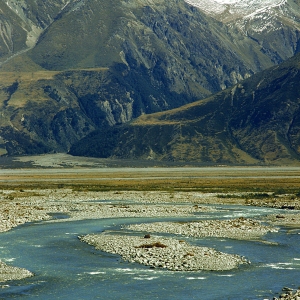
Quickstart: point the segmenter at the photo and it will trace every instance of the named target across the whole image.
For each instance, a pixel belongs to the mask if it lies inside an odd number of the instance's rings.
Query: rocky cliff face
[[[210,162],[221,163],[272,163],[289,163],[298,161],[300,157],[300,101],[300,90],[299,86],[300,76],[300,53],[280,66],[269,69],[209,98],[166,112],[142,116],[129,125],[125,125],[108,132],[95,132],[84,139],[71,148],[71,153],[77,155],[88,155],[104,157],[135,158]],[[111,148],[104,147],[109,141],[113,141]],[[103,153],[102,149],[109,149]],[[85,145],[90,145],[88,150]]]
[[[55,71],[51,72],[47,71],[24,72],[16,74],[9,72],[0,73],[0,96],[3,100],[0,123],[0,149],[2,148],[2,154],[25,154],[42,153],[54,151],[67,151],[71,145],[92,131],[98,128],[112,126],[118,123],[125,123],[132,119],[133,109],[133,100],[124,88],[110,95],[110,90],[104,87],[104,83],[111,80],[111,75],[107,69],[96,69],[87,71],[69,71],[63,72]],[[32,91],[28,100],[28,91]]]

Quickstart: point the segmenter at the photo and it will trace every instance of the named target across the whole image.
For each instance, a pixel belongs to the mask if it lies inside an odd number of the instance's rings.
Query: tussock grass
[[[8,195],[9,197],[14,199],[15,198],[24,198],[38,196],[43,196],[41,195],[43,194],[32,191],[23,191],[25,192],[20,191],[17,191],[13,192]]]
[[[59,172],[48,172],[47,170],[35,171],[26,174],[12,174],[9,176],[0,176],[0,189],[12,189],[19,192],[22,189],[27,191],[32,189],[61,189],[68,188],[78,192],[95,191],[93,192],[110,191],[120,192],[123,191],[164,191],[172,193],[196,191],[207,193],[215,193],[222,198],[226,198],[251,197],[257,199],[292,194],[296,197],[300,197],[300,179],[293,176],[299,174],[290,172],[282,173],[283,177],[276,177],[277,172],[271,173],[267,176],[263,173],[251,174],[251,177],[243,177],[232,168],[232,172],[227,173],[225,178],[223,170],[213,170],[210,172],[200,169],[185,171],[185,169],[175,171],[171,168],[163,172],[156,172],[153,167],[152,170],[131,172],[117,169],[110,172],[84,172],[79,169],[74,172]],[[235,194],[240,193],[241,197]]]
[[[286,193],[299,193],[300,183],[287,181],[288,182],[272,182],[272,184],[256,182],[234,181],[230,180],[221,182],[212,180],[208,181],[196,180],[191,181],[189,180],[159,180],[161,179],[153,180],[114,180],[113,179],[99,182],[95,181],[83,182],[76,180],[62,184],[50,180],[43,182],[36,181],[26,182],[18,182],[4,183],[0,184],[0,189],[12,188],[17,190],[21,188],[28,189],[32,188],[36,189],[59,188],[57,189],[66,188],[71,188],[75,191],[101,191],[114,190],[116,191],[131,190],[143,191],[160,190],[172,192],[181,191],[195,191],[220,193],[233,192],[251,192],[255,193],[267,191],[270,192],[275,192],[279,185],[284,185]]]
[[[254,199],[260,199],[271,198],[269,197],[274,196],[274,193],[270,194],[266,193],[246,193],[244,194],[218,194],[217,197],[220,198],[231,198]]]

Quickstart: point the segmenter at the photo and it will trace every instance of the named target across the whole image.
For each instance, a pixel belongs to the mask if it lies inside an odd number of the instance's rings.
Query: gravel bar
[[[187,271],[210,270],[219,271],[230,270],[236,268],[241,264],[245,264],[249,263],[246,259],[240,256],[219,252],[212,248],[193,246],[183,241],[175,239],[156,236],[152,236],[147,238],[132,236],[102,233],[83,236],[79,237],[80,240],[89,244],[102,251],[115,254],[119,254],[125,261],[142,264],[154,268],[161,268],[176,271]]]
[[[10,266],[1,261],[0,262],[0,282],[5,282],[9,280],[18,280],[34,276],[34,274],[29,271],[25,269],[16,267]]]
[[[286,300],[300,300],[300,288],[297,289],[299,290],[294,290],[290,288],[286,287],[285,286],[282,290],[283,293],[278,297],[280,298],[274,297],[273,300],[285,299]]]
[[[126,226],[127,229],[136,231],[151,232],[168,233],[194,237],[219,237],[243,240],[251,240],[259,238],[269,232],[277,232],[278,228],[262,225],[255,220],[241,217],[241,218],[229,220],[209,220],[190,222],[165,222],[145,223]]]

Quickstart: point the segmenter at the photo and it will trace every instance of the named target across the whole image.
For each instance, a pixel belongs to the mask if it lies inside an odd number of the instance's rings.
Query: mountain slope
[[[281,65],[259,73],[227,90],[221,92],[211,97],[170,111],[142,116],[130,124],[122,126],[108,132],[94,132],[71,148],[70,153],[76,155],[88,155],[104,157],[162,159],[170,160],[197,161],[223,163],[275,163],[294,162],[300,159],[300,53]],[[106,149],[106,144],[113,145]]]
[[[68,1],[66,0],[54,0],[42,1],[30,0],[26,1],[22,0],[7,0],[5,1],[0,1],[0,65],[8,61],[13,57],[18,54],[25,52],[35,46],[36,43],[41,33],[51,24],[64,8]]]
[[[272,65],[272,61],[260,51],[255,42],[239,33],[230,33],[225,25],[207,16],[181,0],[160,1],[156,0],[129,0],[51,1],[36,5],[40,1],[14,1],[1,2],[3,9],[9,10],[9,14],[0,14],[15,26],[19,25],[22,42],[16,49],[0,68],[0,101],[1,111],[0,129],[2,153],[15,154],[39,153],[53,151],[68,151],[71,145],[93,130],[127,122],[142,114],[156,112],[174,108],[208,96],[212,93],[232,85],[258,71]],[[32,39],[33,43],[23,48],[35,25],[39,33]]]
[[[91,1],[84,3],[78,8],[62,15],[60,19],[53,23],[40,38],[38,44],[30,51],[29,55],[34,62],[46,69],[59,70],[74,68],[107,67],[120,63],[126,66],[129,72],[133,70],[140,73],[142,67],[149,73],[158,76],[162,73],[169,80],[167,88],[177,91],[192,91],[201,87],[203,91],[214,92],[273,64],[268,57],[260,52],[260,48],[253,41],[236,34],[229,33],[226,27],[189,6],[182,0],[162,1],[153,1],[145,0],[135,1],[105,0],[103,1]],[[213,76],[214,72],[218,72],[218,76]]]
[[[201,9],[202,11],[225,24],[232,30],[237,30],[255,41],[261,46],[261,51],[269,56],[275,63],[279,63],[299,52],[300,48],[299,40],[300,36],[299,32],[300,28],[300,0],[236,0],[232,1],[220,0],[187,0],[185,1]]]

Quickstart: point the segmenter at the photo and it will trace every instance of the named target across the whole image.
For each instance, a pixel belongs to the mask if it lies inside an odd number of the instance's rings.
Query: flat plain
[[[81,189],[82,188],[102,191],[109,190],[136,190],[191,191],[214,192],[265,192],[296,193],[300,192],[300,167],[229,167],[225,166],[211,167],[147,167],[143,168],[139,167],[80,167],[76,166],[71,168],[66,167],[56,168],[43,168],[1,169],[0,174],[0,187],[23,188],[55,188],[64,187]]]
[[[0,231],[7,231],[19,225],[29,222],[43,220],[51,220],[52,215],[58,213],[68,214],[70,220],[121,217],[161,217],[165,216],[180,217],[189,216],[201,211],[208,213],[213,207],[208,205],[232,204],[271,207],[294,211],[291,215],[277,214],[268,216],[260,221],[269,223],[271,229],[276,225],[294,226],[298,227],[300,223],[299,213],[300,205],[300,166],[227,166],[195,165],[187,163],[170,163],[150,161],[124,161],[90,158],[74,157],[64,154],[9,158],[0,158]],[[4,281],[32,276],[31,272],[2,263],[0,271],[5,275],[0,281]],[[243,219],[231,220],[232,224],[245,222],[249,220]],[[98,200],[114,200],[116,204],[108,202],[99,203]],[[215,220],[214,225],[218,226],[219,221]],[[251,224],[250,231],[256,229]]]

